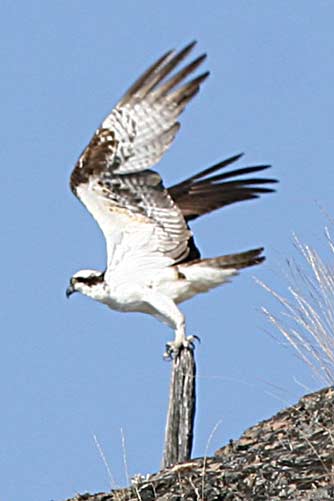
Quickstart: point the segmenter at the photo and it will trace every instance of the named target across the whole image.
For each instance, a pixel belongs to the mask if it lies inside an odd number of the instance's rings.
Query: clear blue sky
[[[108,490],[108,476],[92,437],[96,434],[118,485],[126,484],[120,429],[124,430],[129,474],[154,472],[159,468],[163,440],[170,368],[161,358],[165,343],[172,334],[166,327],[143,315],[122,315],[84,297],[64,298],[70,275],[81,268],[105,268],[104,240],[94,222],[70,192],[67,182],[73,165],[98,125],[124,91],[147,66],[169,48],[180,47],[195,38],[199,41],[197,54],[206,51],[211,75],[201,92],[182,117],[182,130],[173,146],[158,167],[167,185],[230,155],[244,151],[243,165],[262,162],[273,164],[271,175],[281,179],[277,194],[215,213],[192,225],[203,254],[209,256],[265,245],[267,261],[263,266],[245,272],[231,284],[184,304],[189,330],[203,339],[197,350],[198,372],[198,407],[194,456],[203,455],[213,426],[222,420],[208,448],[209,454],[256,422],[262,420],[318,385],[295,355],[268,336],[269,327],[259,311],[261,304],[271,307],[270,297],[253,282],[254,274],[275,288],[280,287],[284,258],[294,253],[291,238],[292,232],[323,250],[321,234],[325,221],[318,204],[333,216],[334,6],[333,1],[221,1],[110,1],[60,0],[53,2],[3,0],[1,11],[1,161],[2,271],[1,275],[0,454],[1,497],[7,501],[24,497],[25,501],[61,500],[78,492]]]

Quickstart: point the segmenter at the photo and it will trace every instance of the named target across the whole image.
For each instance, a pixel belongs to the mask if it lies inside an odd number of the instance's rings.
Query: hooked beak
[[[66,297],[69,298],[75,291],[75,290],[72,285],[68,285],[70,286],[66,289]]]

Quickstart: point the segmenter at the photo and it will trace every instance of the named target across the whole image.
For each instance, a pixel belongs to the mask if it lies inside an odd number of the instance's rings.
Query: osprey
[[[198,92],[201,84],[210,74],[205,72],[187,82],[184,80],[195,71],[205,59],[205,53],[176,72],[173,71],[195,46],[194,42],[177,53],[169,51],[151,66],[132,86],[96,131],[90,143],[81,155],[72,173],[70,183],[71,189],[96,220],[106,238],[107,254],[107,266],[105,271],[81,270],[71,278],[67,296],[77,291],[103,303],[115,310],[126,312],[143,312],[154,316],[175,330],[175,340],[167,344],[166,357],[170,356],[192,343],[194,336],[187,337],[184,317],[177,305],[195,295],[225,283],[241,269],[261,263],[264,259],[261,248],[202,260],[188,223],[202,215],[235,202],[257,198],[260,194],[275,191],[265,185],[276,181],[265,178],[242,178],[243,175],[259,172],[270,166],[260,165],[226,171],[225,168],[239,159],[241,155],[234,156],[200,172],[166,190],[159,174],[149,168],[159,161],[174,139],[180,127],[178,118],[187,104]]]

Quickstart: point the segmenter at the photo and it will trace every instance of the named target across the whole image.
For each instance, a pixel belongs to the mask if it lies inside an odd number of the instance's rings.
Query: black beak
[[[70,285],[66,290],[66,297],[69,298],[75,291],[72,285]]]

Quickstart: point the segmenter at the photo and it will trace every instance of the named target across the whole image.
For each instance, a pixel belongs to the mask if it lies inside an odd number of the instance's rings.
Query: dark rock
[[[172,466],[141,481],[137,481],[136,485],[129,488],[100,494],[77,496],[68,501],[219,501],[279,501],[283,500],[306,501],[317,501],[334,499],[334,388],[330,387],[304,397],[295,405],[280,412],[273,417],[250,428],[237,440],[216,451],[214,457],[200,458]]]

